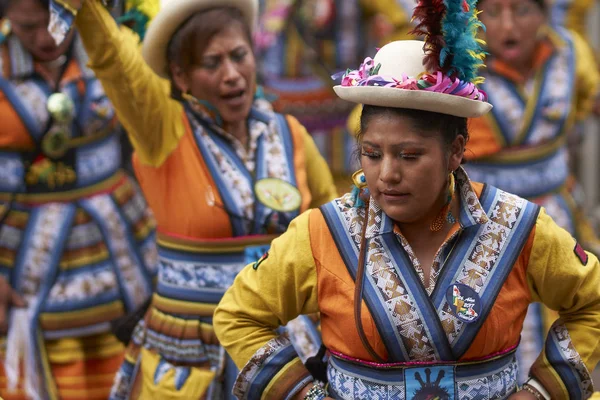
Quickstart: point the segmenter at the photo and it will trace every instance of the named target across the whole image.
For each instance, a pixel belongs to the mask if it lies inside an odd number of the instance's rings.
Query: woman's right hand
[[[10,307],[26,307],[26,303],[24,299],[12,288],[4,276],[0,276],[0,333],[5,334],[8,330],[8,311]]]

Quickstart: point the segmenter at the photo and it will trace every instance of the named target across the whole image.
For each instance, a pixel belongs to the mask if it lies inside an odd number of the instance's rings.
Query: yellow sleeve
[[[589,13],[594,5],[594,0],[577,0],[571,2],[565,16],[565,20],[564,23],[565,27],[576,32],[584,38],[586,37],[587,33],[587,25],[586,21],[588,13]]]
[[[312,254],[309,233],[309,210],[295,219],[284,234],[272,242],[270,250],[258,261],[245,267],[236,278],[233,285],[228,289],[215,312],[213,322],[216,333],[221,343],[241,370],[233,392],[241,398],[259,398],[268,399],[283,398],[305,386],[312,378],[300,360],[288,339],[276,336],[275,329],[300,315],[318,312],[317,295],[317,278],[316,267]],[[252,393],[259,394],[251,397]]]
[[[590,253],[584,252],[569,233],[558,226],[542,209],[536,223],[533,244],[528,265],[527,277],[533,301],[540,301],[551,309],[558,311],[560,317],[552,326],[548,334],[543,352],[531,368],[531,375],[540,382],[553,398],[586,399],[593,391],[590,374],[600,358],[600,264],[597,258]]]
[[[169,153],[175,149],[185,130],[182,105],[171,98],[169,82],[156,75],[147,65],[140,54],[138,36],[128,29],[120,29],[108,11],[96,0],[87,0],[76,16],[76,25],[90,59],[90,66],[102,84],[107,95],[115,107],[116,113],[127,132],[141,162],[148,165],[157,166],[164,162]]]
[[[320,153],[313,139],[303,126],[302,129],[302,134],[304,141],[308,185],[312,196],[310,207],[315,208],[320,206],[338,197],[337,190],[331,172],[327,163]]]
[[[573,44],[575,53],[576,71],[576,120],[580,121],[586,118],[590,112],[599,93],[600,75],[598,71],[598,66],[591,48],[585,40],[576,32],[572,32]]]

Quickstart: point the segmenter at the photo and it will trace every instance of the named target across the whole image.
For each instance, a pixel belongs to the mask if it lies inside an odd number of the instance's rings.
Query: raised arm
[[[595,256],[584,251],[566,231],[558,227],[542,209],[536,225],[534,240],[530,255],[527,274],[533,301],[540,301],[550,308],[559,312],[560,317],[552,326],[547,336],[545,348],[532,367],[530,375],[538,381],[549,394],[552,399],[584,399],[590,396],[593,390],[590,373],[595,367],[600,357],[600,264]]]
[[[233,391],[239,398],[250,399],[283,399],[291,393],[297,393],[313,379],[298,357],[289,340],[282,336],[276,336],[275,329],[302,314],[318,312],[316,267],[312,254],[309,235],[309,215],[312,211],[308,211],[293,221],[286,233],[273,241],[268,254],[254,264],[243,269],[216,309],[213,321],[217,336],[241,371]]]
[[[155,166],[160,165],[175,147],[184,133],[184,124],[181,104],[171,98],[169,82],[161,78],[150,69],[142,58],[137,35],[125,28],[120,29],[110,14],[98,0],[87,0],[76,17],[76,25],[90,59],[90,66],[100,80],[107,95],[115,107],[117,115],[127,131],[131,141],[142,163]]]

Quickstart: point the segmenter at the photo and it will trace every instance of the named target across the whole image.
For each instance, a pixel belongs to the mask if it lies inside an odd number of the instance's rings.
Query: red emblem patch
[[[584,249],[583,248],[579,243],[576,243],[576,245],[574,249],[575,254],[584,266],[586,266],[588,262],[588,256]]]
[[[262,257],[253,264],[252,268],[255,270],[257,270],[260,264],[268,258],[269,254],[268,252],[265,252]]]

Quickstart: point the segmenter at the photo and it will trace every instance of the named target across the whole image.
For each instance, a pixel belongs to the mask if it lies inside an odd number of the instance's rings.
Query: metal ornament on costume
[[[49,113],[52,119],[52,125],[49,130],[44,136],[41,143],[41,149],[45,156],[53,159],[57,159],[65,155],[70,147],[69,141],[72,137],[72,123],[75,116],[75,106],[70,97],[63,93],[58,92],[49,96],[46,106]]]

